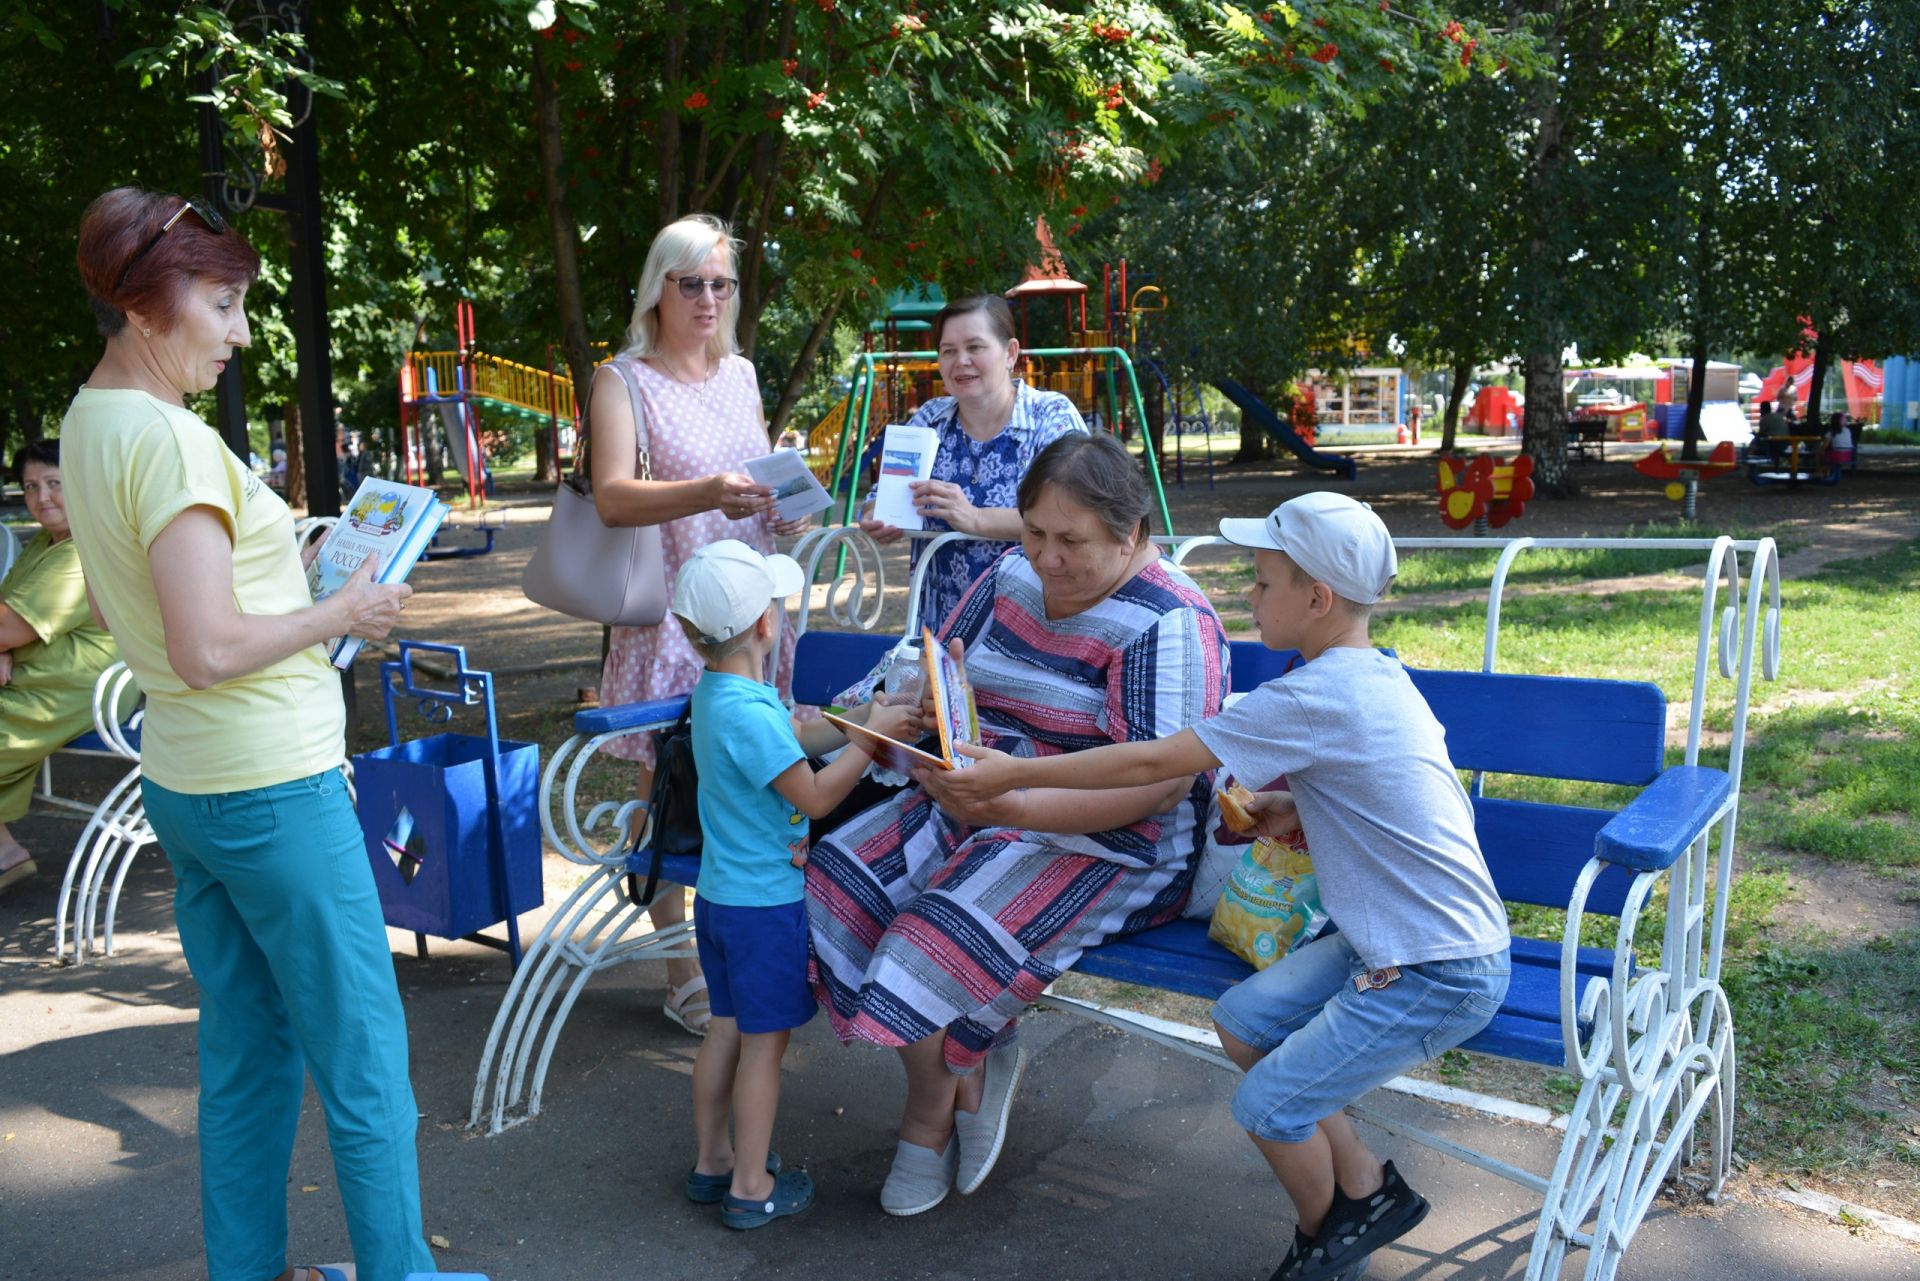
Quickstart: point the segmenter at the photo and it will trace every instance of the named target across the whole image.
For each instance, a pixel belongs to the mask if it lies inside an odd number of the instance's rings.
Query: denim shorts
[[[715,1017],[734,1019],[743,1034],[771,1033],[801,1027],[817,1012],[817,1002],[808,981],[810,932],[804,899],[776,906],[731,906],[711,903],[696,893],[694,905],[695,937],[701,965],[708,980],[711,1011]]]
[[[1510,952],[1401,966],[1400,978],[1378,989],[1357,990],[1353,980],[1368,970],[1342,934],[1335,933],[1310,943],[1232,988],[1215,1005],[1212,1018],[1223,1030],[1263,1055],[1237,1088],[1231,1109],[1237,1122],[1253,1136],[1277,1142],[1303,1142],[1313,1135],[1317,1123],[1381,1084],[1465,1041],[1488,1024],[1506,993],[1510,974]]]

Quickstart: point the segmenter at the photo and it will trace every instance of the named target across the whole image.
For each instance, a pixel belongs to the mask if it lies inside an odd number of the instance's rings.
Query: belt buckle
[[[1354,976],[1353,983],[1358,992],[1376,991],[1384,989],[1402,976],[1398,966],[1390,966]]]

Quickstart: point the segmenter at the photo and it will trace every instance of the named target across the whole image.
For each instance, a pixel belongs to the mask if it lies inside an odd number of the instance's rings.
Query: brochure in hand
[[[950,770],[970,767],[974,760],[957,752],[957,745],[980,743],[978,712],[962,663],[955,660],[927,628],[922,629],[922,661],[926,669],[926,689],[931,696],[933,723],[929,730],[938,754],[875,732],[828,711],[823,716],[851,738],[879,745],[876,760],[886,768],[903,774],[918,765]]]
[[[390,584],[404,581],[449,512],[447,507],[431,490],[373,477],[363,480],[338,522],[327,534],[307,572],[309,589],[316,604],[339,590],[370,554],[378,555],[375,582]],[[340,637],[330,649],[330,661],[343,671],[350,666],[363,643],[359,637]]]
[[[745,465],[748,474],[757,482],[774,490],[777,517],[784,522],[806,517],[828,508],[832,500],[797,450],[789,448],[748,460]]]
[[[873,518],[905,531],[925,529],[925,520],[914,507],[911,484],[930,479],[939,444],[938,433],[932,428],[892,424],[885,428],[882,441],[879,478],[874,493]]]

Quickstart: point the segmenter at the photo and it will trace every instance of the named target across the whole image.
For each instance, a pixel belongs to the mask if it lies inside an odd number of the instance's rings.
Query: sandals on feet
[[[695,1037],[705,1037],[712,1019],[710,1000],[707,995],[708,984],[704,975],[696,975],[678,988],[670,987],[662,1009],[667,1018]]]
[[[31,878],[37,874],[37,864],[30,858],[0,872],[0,893],[7,891],[16,885]]]
[[[762,1227],[778,1218],[798,1214],[810,1208],[814,1201],[814,1189],[809,1175],[802,1171],[789,1171],[776,1175],[772,1193],[764,1200],[745,1200],[726,1194],[723,1199],[721,1216],[723,1224],[729,1228],[742,1230]]]
[[[720,1174],[702,1174],[695,1169],[686,1176],[685,1189],[687,1198],[697,1204],[716,1204],[722,1202],[729,1193],[733,1176],[731,1172]],[[769,1151],[765,1168],[769,1174],[778,1175],[782,1167],[781,1159],[777,1153]]]
[[[294,1281],[357,1281],[353,1264],[333,1264],[331,1265],[298,1265],[293,1269]]]

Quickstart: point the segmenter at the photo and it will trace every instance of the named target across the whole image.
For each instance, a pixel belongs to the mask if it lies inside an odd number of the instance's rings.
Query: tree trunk
[[[1833,354],[1828,328],[1824,325],[1819,328],[1814,351],[1814,359],[1807,392],[1802,408],[1804,427],[1797,429],[1802,434],[1814,435],[1819,433],[1823,388],[1826,375],[1831,364]]]
[[[783,133],[776,143],[770,135],[764,133],[756,139],[748,172],[748,187],[757,203],[754,215],[743,236],[744,248],[739,273],[741,280],[737,337],[744,355],[751,360],[757,345],[757,326],[773,292],[773,282],[764,279],[766,235],[779,189],[778,177],[784,162],[788,140]],[[797,5],[783,3],[780,7],[780,23],[774,56],[783,60],[791,56],[794,41]],[[761,97],[765,109],[772,109],[776,102],[770,93]]]
[[[1523,320],[1529,335],[1523,352],[1525,408],[1522,450],[1533,459],[1536,492],[1546,497],[1566,497],[1578,492],[1567,464],[1565,390],[1562,374],[1566,332],[1561,284],[1566,264],[1555,242],[1555,231],[1568,216],[1567,203],[1557,189],[1558,174],[1565,162],[1564,134],[1567,124],[1562,75],[1550,74],[1536,78],[1532,109],[1537,123],[1524,199],[1533,227],[1521,276]],[[1543,52],[1554,67],[1564,69],[1565,15],[1561,8],[1549,7],[1550,23],[1542,33]]]
[[[556,293],[562,328],[562,350],[574,385],[577,404],[584,410],[589,398],[593,368],[580,283],[577,228],[565,201],[562,141],[557,92],[546,68],[540,41],[534,40],[532,64],[536,106],[536,130],[544,200],[551,235]]]
[[[665,106],[657,121],[656,163],[658,175],[657,226],[663,227],[679,218],[681,157],[679,109],[676,105],[686,50],[686,8],[684,4],[669,2],[665,7],[665,50],[660,75],[665,90]]]
[[[1558,346],[1529,353],[1524,360],[1524,399],[1525,413],[1522,448],[1533,460],[1536,491],[1555,497],[1570,497],[1579,492],[1567,462],[1565,390],[1562,355]]]
[[[1692,350],[1691,373],[1685,412],[1681,458],[1685,461],[1696,461],[1699,457],[1699,444],[1704,438],[1701,421],[1705,385],[1709,363],[1708,348],[1702,319],[1696,315],[1696,329]]]
[[[43,415],[39,412],[25,381],[17,377],[10,380],[13,416],[19,431],[21,446],[34,443],[43,438]]]
[[[833,322],[845,298],[841,293],[813,325],[801,350],[796,356],[769,426],[770,439],[775,438],[783,430],[804,385],[820,345],[831,331]],[[889,168],[880,174],[862,218],[860,233],[863,238],[872,235],[895,181],[896,172]]]
[[[816,320],[793,364],[768,428],[770,439],[775,439],[783,431],[804,386],[815,355],[825,338],[831,331],[844,295],[836,298]]]
[[[1233,459],[1234,464],[1264,461],[1276,456],[1270,437],[1260,425],[1245,411],[1240,412],[1239,447]],[[1244,385],[1254,397],[1270,405],[1269,388],[1265,382],[1246,381]]]
[[[1443,434],[1439,449],[1440,454],[1449,455],[1454,451],[1462,404],[1471,379],[1473,365],[1471,361],[1463,361],[1454,365],[1443,422]]]
[[[297,399],[284,403],[284,444],[287,466],[285,476],[286,491],[284,497],[289,507],[304,508],[306,504],[305,452],[300,409]]]
[[[548,425],[537,425],[533,433],[535,464],[535,479],[547,483],[557,483],[559,479],[552,428]]]

